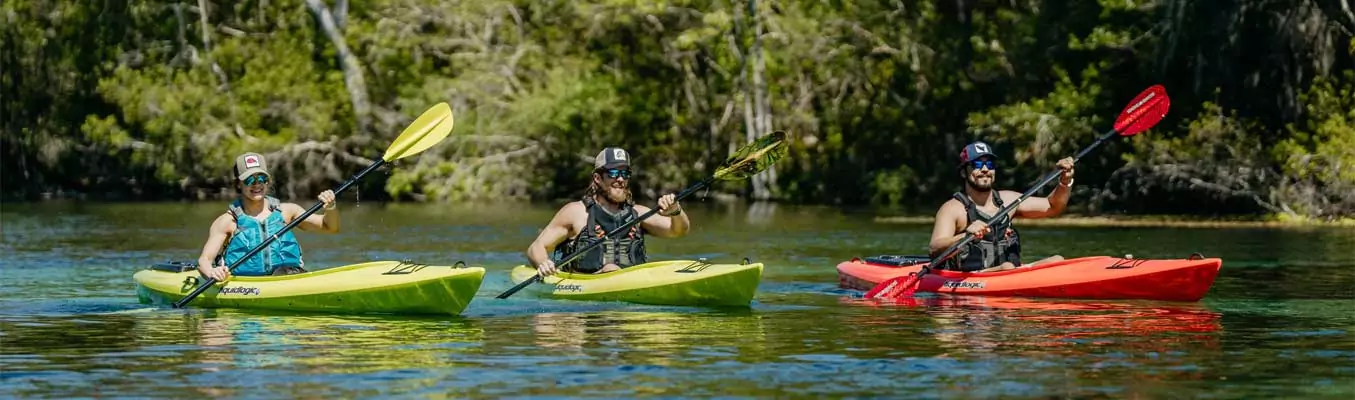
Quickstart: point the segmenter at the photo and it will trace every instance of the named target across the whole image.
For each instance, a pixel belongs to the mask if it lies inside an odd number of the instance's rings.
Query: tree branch
[[[206,58],[210,66],[211,71],[216,75],[220,83],[218,90],[225,92],[230,90],[230,86],[229,81],[224,71],[211,55],[211,32],[208,19],[209,12],[208,5],[206,0],[198,0],[198,8],[200,29],[204,46],[204,58]]]
[[[346,16],[348,9],[348,0],[336,0],[332,13],[334,18],[337,29],[342,32],[342,31],[346,30]]]
[[[1344,31],[1346,35],[1355,35],[1355,13],[1352,9],[1351,0],[1314,0],[1321,11],[1330,19],[1337,23],[1340,28]]]
[[[321,0],[306,0],[309,9],[315,16],[320,26],[336,49],[339,63],[345,78],[345,83],[356,118],[358,132],[364,136],[370,133],[371,123],[371,109],[368,99],[366,86],[360,61],[348,48],[343,35],[335,21],[332,13]]]

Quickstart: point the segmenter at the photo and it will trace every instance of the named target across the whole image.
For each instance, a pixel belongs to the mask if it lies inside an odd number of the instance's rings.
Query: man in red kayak
[[[965,146],[960,153],[959,172],[965,183],[963,192],[954,193],[952,199],[943,204],[937,213],[929,248],[933,258],[964,238],[967,232],[977,237],[960,248],[949,258],[935,267],[948,270],[988,272],[1006,270],[1021,267],[1019,234],[1012,227],[1012,215],[994,216],[1006,203],[1015,201],[1022,195],[1018,191],[992,190],[998,167],[990,146],[980,140]],[[1048,197],[1029,197],[1014,210],[1015,217],[1030,218],[1045,218],[1059,215],[1065,209],[1073,182],[1074,166],[1070,157],[1058,161],[1057,165],[1062,171],[1058,185]],[[1062,260],[1061,256],[1056,255],[1031,264]]]
[[[210,227],[209,235],[198,261],[198,270],[203,275],[222,282],[231,274],[246,276],[282,275],[304,272],[300,246],[291,231],[285,232],[265,248],[241,264],[232,272],[226,268],[307,210],[296,204],[281,202],[276,198],[267,195],[271,179],[264,157],[257,153],[246,153],[237,157],[234,169],[235,187],[239,196],[222,215],[218,216]],[[297,227],[313,232],[334,233],[339,231],[340,222],[333,191],[327,190],[317,196],[325,210],[323,214],[312,214]]]
[[[614,237],[602,237],[608,232],[650,211],[649,207],[634,204],[628,185],[632,175],[627,152],[619,148],[606,148],[596,156],[590,184],[581,200],[568,203],[560,209],[527,250],[526,255],[542,277],[554,275],[558,268],[548,254],[553,250],[558,260],[599,240],[604,242],[565,268],[577,273],[599,273],[615,271],[646,262],[644,244],[645,234],[663,237],[680,237],[686,235],[691,223],[672,193],[658,198],[659,212]]]

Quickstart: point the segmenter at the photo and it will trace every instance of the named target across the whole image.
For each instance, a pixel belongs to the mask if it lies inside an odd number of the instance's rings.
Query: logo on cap
[[[622,161],[627,159],[625,150],[620,149],[613,149],[613,159],[618,161]]]
[[[988,147],[985,143],[979,142],[981,143],[976,143],[974,146],[975,150],[980,153],[989,153],[991,152]]]
[[[258,157],[254,156],[247,156],[244,160],[245,167],[249,168],[260,167],[260,161]]]

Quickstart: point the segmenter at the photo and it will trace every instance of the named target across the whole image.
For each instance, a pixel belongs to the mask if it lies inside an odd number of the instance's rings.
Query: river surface
[[[211,220],[224,209],[221,203],[87,203],[55,202],[0,204],[0,397],[171,397],[220,396],[254,398],[630,397],[1165,398],[1352,398],[1355,394],[1355,230],[1306,228],[1022,228],[1027,261],[1045,256],[1132,255],[1137,258],[1184,258],[1195,252],[1224,259],[1223,269],[1205,300],[1196,303],[925,297],[899,305],[860,301],[861,292],[838,288],[835,264],[856,256],[924,253],[930,226],[874,223],[875,214],[819,207],[686,204],[695,228],[685,239],[650,239],[649,258],[737,262],[746,257],[767,264],[758,294],[750,308],[716,309],[547,300],[521,293],[503,301],[493,297],[510,287],[507,270],[525,260],[521,252],[555,211],[551,204],[456,205],[343,203],[341,234],[298,233],[310,269],[391,258],[447,266],[459,260],[489,268],[481,290],[461,317],[358,316],[152,307],[138,303],[131,274],[157,261],[196,259]]]

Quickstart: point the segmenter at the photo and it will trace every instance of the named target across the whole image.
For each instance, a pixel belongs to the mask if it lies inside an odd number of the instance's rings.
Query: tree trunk
[[[172,7],[174,12],[177,24],[176,37],[176,54],[170,61],[171,66],[175,67],[179,67],[185,64],[191,65],[193,59],[191,46],[187,44],[186,33],[186,24],[183,14],[183,5],[179,3],[175,3]]]
[[[1337,23],[1340,28],[1348,35],[1355,35],[1355,11],[1352,6],[1350,0],[1315,0],[1314,2],[1323,12],[1329,19]]]
[[[754,31],[755,35],[753,48],[754,62],[754,76],[755,100],[759,114],[759,135],[765,135],[770,133],[774,130],[772,121],[773,117],[765,74],[766,66],[764,54],[762,49],[763,25],[763,18],[758,16],[754,8],[755,27]],[[764,173],[760,174],[765,196],[756,198],[760,200],[766,200],[776,196],[777,169],[774,163],[768,167]],[[756,7],[756,0],[752,0],[752,4]]]
[[[212,48],[211,41],[211,29],[209,23],[209,14],[207,0],[198,0],[198,7],[200,28],[204,49],[203,53],[210,66],[211,71],[216,75],[220,83],[219,91],[229,91],[229,81],[223,69],[214,60],[211,55]]]
[[[320,0],[307,0],[308,7],[315,16],[321,28],[335,47],[338,54],[338,60],[344,75],[345,84],[350,96],[350,100],[356,119],[359,136],[366,136],[370,133],[371,117],[370,105],[367,96],[367,91],[360,61],[348,48],[343,35],[333,15],[325,4]]]
[[[746,138],[749,143],[771,131],[771,114],[766,94],[765,71],[765,60],[762,55],[761,46],[762,24],[757,12],[756,0],[748,0],[748,17],[752,22],[753,42],[751,48],[745,55],[745,60],[744,64],[749,66],[742,69],[741,74],[751,74],[751,79],[746,79],[744,102],[746,133]],[[767,170],[752,177],[752,197],[757,200],[766,200],[772,197],[772,187],[775,181],[775,169],[772,165]],[[747,71],[750,66],[752,71]]]
[[[332,12],[337,28],[341,32],[346,30],[346,19],[348,8],[348,0],[336,0],[335,5]]]

